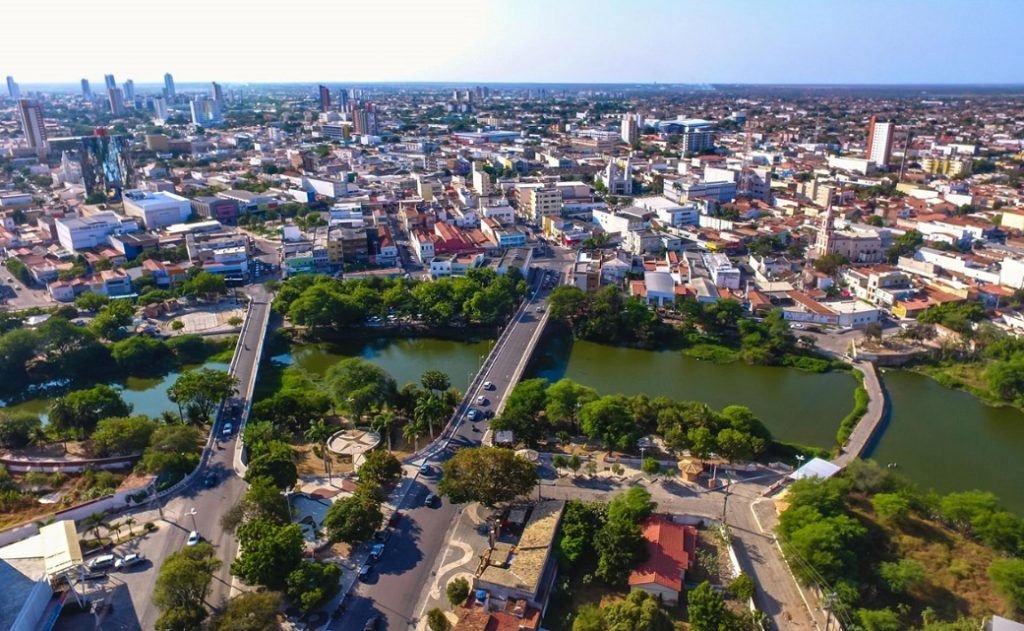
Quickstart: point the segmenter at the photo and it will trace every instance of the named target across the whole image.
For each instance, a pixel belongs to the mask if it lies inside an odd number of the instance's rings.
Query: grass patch
[[[740,357],[740,352],[721,345],[705,343],[701,343],[693,346],[682,351],[687,356],[703,361],[710,361],[717,364],[725,364],[737,361]]]
[[[795,466],[800,462],[796,456],[801,456],[805,461],[815,457],[826,459],[830,457],[830,453],[827,449],[796,443],[777,441],[772,441],[766,450],[758,459],[763,462],[783,462]]]
[[[852,371],[853,377],[857,380],[858,384],[854,392],[854,408],[841,422],[836,437],[837,445],[841,446],[845,444],[854,430],[857,424],[867,411],[869,400],[868,394],[863,384],[863,374],[858,371]]]

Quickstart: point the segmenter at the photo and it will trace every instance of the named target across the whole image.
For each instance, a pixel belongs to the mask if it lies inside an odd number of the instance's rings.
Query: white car
[[[483,385],[484,389],[489,391],[494,389],[495,387],[492,381],[485,381]]]
[[[488,400],[482,395],[477,397],[476,402],[479,405],[486,405],[487,401]]]
[[[470,409],[467,414],[467,418],[471,421],[475,421],[477,417],[478,413],[476,409]]]
[[[115,569],[124,569],[140,563],[144,560],[144,555],[134,553],[126,555],[115,562]]]
[[[193,546],[199,543],[201,539],[197,531],[192,530],[194,531],[190,531],[187,541],[187,546]]]
[[[230,436],[232,433],[233,427],[231,423],[225,423],[222,430],[222,436]]]

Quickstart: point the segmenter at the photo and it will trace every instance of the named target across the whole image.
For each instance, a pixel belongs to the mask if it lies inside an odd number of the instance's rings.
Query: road
[[[160,531],[139,540],[130,548],[118,549],[116,553],[141,552],[150,561],[136,571],[119,574],[118,578],[128,586],[131,602],[116,602],[114,611],[104,623],[103,629],[152,629],[160,611],[152,604],[151,595],[158,570],[167,556],[185,546],[189,531],[195,529],[205,540],[213,545],[221,564],[213,579],[207,601],[211,607],[218,607],[228,599],[231,584],[230,565],[236,556],[237,543],[233,534],[222,529],[219,524],[220,516],[244,494],[247,485],[235,470],[236,448],[240,440],[237,422],[231,419],[233,430],[228,436],[222,433],[226,419],[215,424],[213,430],[217,436],[216,446],[206,463],[202,465],[194,483],[173,497],[162,509],[162,524],[159,511],[149,506],[144,514],[134,516],[140,525],[146,521],[160,522]],[[239,378],[241,398],[257,373],[256,356],[260,338],[260,324],[266,323],[270,308],[269,297],[260,285],[252,285],[247,290],[253,298],[248,316],[250,324],[245,327],[234,366],[234,375]],[[207,488],[203,481],[207,474],[214,474],[218,480],[214,486]]]
[[[433,508],[422,505],[427,493],[436,492],[439,479],[439,465],[449,458],[457,448],[478,446],[487,428],[487,419],[474,422],[459,422],[446,448],[438,450],[428,461],[433,469],[433,475],[419,475],[399,508],[405,515],[396,527],[381,559],[376,563],[368,580],[357,585],[343,617],[329,625],[330,629],[340,631],[360,631],[372,614],[384,616],[382,629],[396,631],[417,625],[425,589],[440,563],[448,531],[455,523],[459,507],[443,500],[440,506]],[[487,396],[488,402],[482,409],[496,409],[514,386],[511,379],[520,363],[528,362],[521,349],[528,348],[543,314],[536,309],[546,307],[547,290],[541,289],[529,297],[523,311],[513,322],[507,338],[479,382],[492,381],[494,390],[475,390],[472,397]],[[538,262],[550,269],[561,270],[561,259],[543,259]]]
[[[4,265],[0,263],[0,301],[8,308],[12,310],[22,310],[37,307],[49,308],[59,304],[53,300],[45,289],[32,288],[23,284],[12,275]]]

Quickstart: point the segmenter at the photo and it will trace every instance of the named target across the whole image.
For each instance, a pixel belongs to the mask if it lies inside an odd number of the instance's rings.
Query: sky
[[[119,82],[158,83],[170,71],[178,82],[338,82],[439,81],[464,82],[897,84],[902,83],[1024,83],[1024,40],[1017,31],[1024,22],[1024,0],[299,0],[291,2],[278,0],[32,0],[6,3],[0,10],[5,25],[0,42],[0,76],[13,75],[20,84],[89,81],[101,85],[103,74],[113,73]]]

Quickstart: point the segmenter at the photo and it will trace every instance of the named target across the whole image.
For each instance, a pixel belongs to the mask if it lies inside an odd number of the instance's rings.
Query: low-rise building
[[[675,523],[669,518],[658,514],[648,518],[643,526],[642,534],[646,542],[647,550],[646,559],[630,573],[628,581],[631,591],[641,590],[649,593],[669,605],[677,605],[683,592],[685,574],[694,564],[698,535],[697,530],[692,526]]]
[[[125,212],[128,216],[137,218],[150,230],[156,230],[171,225],[186,221],[192,213],[192,207],[190,201],[186,198],[172,193],[160,191],[155,192],[139,189],[137,190],[124,192],[123,201]]]

